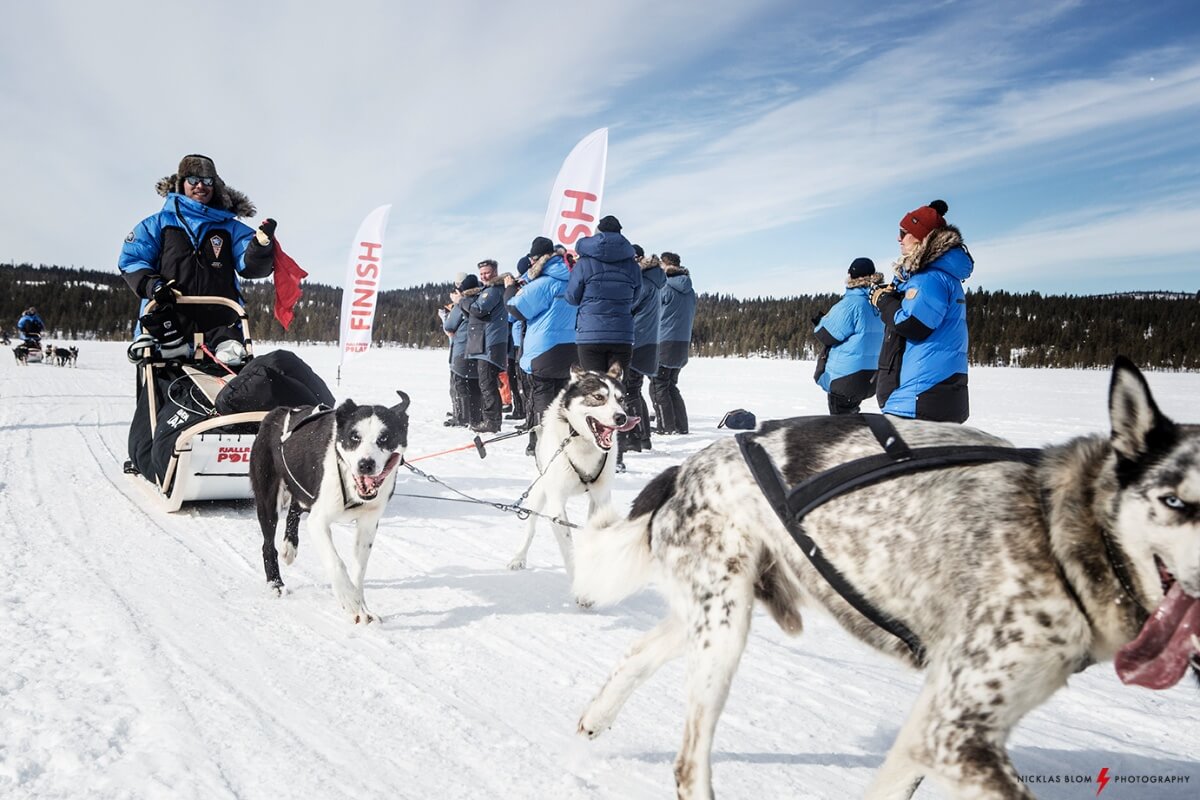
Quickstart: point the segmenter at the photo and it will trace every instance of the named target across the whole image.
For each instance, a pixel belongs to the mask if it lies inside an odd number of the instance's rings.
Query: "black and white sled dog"
[[[307,530],[327,568],[336,600],[355,623],[369,623],[375,619],[363,601],[363,580],[380,518],[396,484],[396,468],[402,461],[407,444],[409,396],[399,391],[400,403],[390,408],[376,405],[360,406],[347,399],[334,410],[310,407],[275,409],[264,418],[251,450],[251,481],[263,537],[263,559],[268,586],[281,595],[284,585],[280,575],[275,538],[280,511],[287,510],[282,556],[289,566],[297,556],[300,513],[308,511]],[[333,544],[331,524],[356,522],[355,560],[356,572],[352,578]]]
[[[858,612],[819,574],[760,490],[734,438],[719,441],[651,481],[636,499],[627,520],[603,511],[576,535],[576,597],[601,603],[614,602],[648,582],[656,582],[670,603],[670,616],[629,650],[579,719],[579,733],[593,738],[611,726],[623,703],[662,663],[683,653],[688,655],[687,706],[682,747],[674,765],[679,798],[711,798],[711,747],[715,728],[746,640],[756,596],[787,633],[801,632],[801,606],[822,607],[862,641],[927,671],[924,688],[869,790],[868,798],[909,798],[927,774],[956,798],[1032,798],[1008,758],[1005,742],[1020,718],[1050,697],[1076,671],[1113,658],[1122,681],[1154,688],[1172,686],[1200,659],[1200,426],[1176,424],[1161,414],[1140,371],[1123,357],[1115,365],[1109,395],[1111,434],[1087,436],[1031,453],[1034,463],[996,461],[902,475],[842,495],[804,516],[801,529],[859,596],[920,639],[923,655]],[[858,416],[766,422],[751,438],[767,452],[789,486],[852,460],[881,453],[881,445]],[[910,448],[951,445],[1008,445],[1004,441],[965,426],[895,419],[894,429]]]
[[[586,493],[589,501],[589,518],[601,507],[610,504],[617,455],[611,452],[616,442],[615,433],[630,428],[638,419],[628,417],[623,407],[624,389],[622,368],[615,364],[605,373],[586,371],[573,364],[568,384],[544,412],[538,434],[535,456],[539,476],[533,485],[528,500],[528,507],[537,512],[566,521],[566,504],[569,498]],[[568,576],[573,575],[573,559],[570,532],[566,526],[551,521]],[[508,565],[511,570],[524,569],[538,520],[537,514],[528,516],[526,541]]]

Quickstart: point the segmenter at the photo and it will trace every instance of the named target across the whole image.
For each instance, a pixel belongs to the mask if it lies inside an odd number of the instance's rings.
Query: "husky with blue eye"
[[[283,593],[275,539],[280,512],[287,510],[282,556],[289,566],[297,555],[300,514],[308,512],[307,529],[326,565],[335,598],[353,623],[369,623],[376,619],[363,602],[363,579],[379,521],[396,484],[396,467],[402,462],[407,443],[409,396],[399,391],[400,403],[390,408],[376,405],[360,406],[348,399],[335,409],[308,406],[276,409],[265,417],[252,447],[250,470],[258,517],[263,532],[263,559],[268,586],[277,596]],[[332,542],[331,524],[356,522],[355,573],[352,578]]]
[[[576,534],[575,594],[582,602],[611,603],[652,582],[667,598],[671,610],[662,623],[631,647],[579,720],[579,733],[593,738],[610,727],[630,694],[670,658],[687,655],[687,712],[675,773],[680,800],[709,800],[713,795],[710,757],[714,731],[747,638],[756,599],[792,635],[801,633],[803,611],[824,610],[863,642],[926,673],[924,688],[866,796],[870,800],[908,800],[926,775],[952,798],[1003,800],[1033,797],[1005,752],[1009,734],[1026,713],[1045,702],[1074,672],[1111,660],[1121,681],[1157,690],[1176,685],[1200,660],[1200,426],[1173,422],[1160,411],[1141,372],[1123,357],[1115,363],[1109,395],[1110,433],[1078,437],[1061,445],[1025,450],[969,427],[869,415],[801,418],[763,423],[757,431],[721,440],[649,482],[625,519],[607,509]],[[836,719],[804,721],[809,732],[838,725]]]

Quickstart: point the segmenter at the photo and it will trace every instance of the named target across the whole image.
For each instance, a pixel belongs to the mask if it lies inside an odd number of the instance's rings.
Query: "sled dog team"
[[[756,599],[790,635],[802,632],[801,607],[821,608],[860,640],[925,672],[925,685],[866,796],[874,800],[910,798],[926,776],[955,798],[1033,798],[1007,757],[1006,740],[1021,719],[1087,666],[1114,659],[1121,681],[1156,689],[1175,686],[1189,670],[1200,674],[1200,426],[1174,423],[1159,410],[1143,375],[1126,359],[1117,359],[1109,391],[1110,434],[1085,436],[1035,451],[1017,451],[1002,439],[960,425],[881,417],[831,416],[765,422],[756,431],[720,440],[649,481],[625,516],[611,506],[614,433],[627,425],[619,366],[604,374],[574,369],[568,385],[546,412],[537,452],[538,479],[528,499],[531,508],[561,521],[568,497],[588,493],[589,520],[573,537],[563,524],[552,524],[578,604],[612,604],[653,583],[670,604],[666,618],[627,650],[578,721],[579,734],[594,738],[610,728],[628,697],[666,661],[685,655],[688,663],[684,735],[674,768],[679,799],[713,798],[711,761],[713,734],[747,638]],[[275,538],[279,515],[287,515],[281,553],[289,565],[296,556],[300,515],[308,512],[307,532],[325,563],[337,601],[356,624],[376,619],[363,602],[363,577],[374,537],[407,447],[409,398],[393,406],[359,406],[349,399],[334,410],[277,409],[264,420],[250,459],[268,584],[282,592]],[[332,545],[331,523],[357,521],[353,576]],[[825,493],[798,514],[770,486],[818,487]],[[830,485],[829,476],[859,464],[883,466],[850,489]],[[522,569],[537,522],[532,516],[524,545],[508,566]],[[965,453],[985,455],[970,463],[953,460]],[[935,466],[911,471],[924,454]]]

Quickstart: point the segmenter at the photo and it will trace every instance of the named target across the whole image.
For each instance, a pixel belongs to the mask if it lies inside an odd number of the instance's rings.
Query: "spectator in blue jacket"
[[[663,307],[658,352],[659,368],[652,382],[651,391],[656,410],[656,432],[662,434],[687,434],[690,428],[685,404],[678,388],[679,374],[688,361],[696,303],[696,296],[688,270],[681,265],[680,255],[670,252],[662,252],[661,259],[666,277],[666,283],[661,293]]]
[[[501,427],[502,405],[499,382],[499,373],[506,368],[509,331],[508,315],[504,301],[505,290],[504,281],[497,273],[498,263],[490,258],[477,264],[480,285],[478,289],[464,293],[469,295],[463,302],[464,311],[469,315],[467,354],[476,370],[481,401],[479,424],[473,428],[478,433],[498,433]]]
[[[661,293],[666,283],[666,277],[658,255],[646,256],[641,247],[635,244],[634,249],[641,270],[642,282],[633,306],[634,326],[634,344],[629,368],[626,372],[626,412],[640,419],[638,427],[620,434],[622,449],[637,452],[651,449],[650,414],[642,392],[646,378],[653,379],[658,369],[658,349],[662,311]]]
[[[580,308],[576,324],[576,338],[579,365],[584,369],[605,372],[615,363],[620,364],[622,371],[627,370],[632,354],[634,338],[633,305],[641,285],[641,270],[635,259],[633,245],[622,234],[620,221],[610,215],[598,221],[596,235],[579,239],[576,244],[579,260],[571,272],[566,294],[567,301]]]
[[[531,430],[539,424],[542,413],[568,382],[571,366],[576,360],[575,332],[576,326],[576,308],[567,302],[566,294],[570,273],[563,258],[554,253],[553,241],[540,235],[532,241],[529,256],[532,263],[523,277],[525,283],[513,282],[509,290],[508,310],[513,321],[524,323],[520,368],[530,375],[530,396],[527,401],[528,420],[527,425]],[[537,435],[532,432],[526,454],[533,455]]]
[[[957,228],[944,222],[948,207],[944,201],[936,200],[905,215],[900,221],[898,239],[902,256],[895,264],[894,283],[873,289],[870,300],[878,309],[885,324],[885,336],[880,355],[876,394],[882,412],[902,417],[962,423],[969,417],[966,302],[962,283],[972,275],[974,263]]]
[[[474,363],[468,360],[468,346],[469,318],[464,307],[465,294],[479,288],[479,282],[474,274],[460,273],[456,278],[454,290],[448,295],[453,306],[443,321],[443,330],[451,336],[450,367],[454,389],[453,398],[453,416],[444,424],[455,426],[468,426],[477,424],[480,420],[480,388]]]
[[[19,319],[16,327],[23,341],[28,342],[32,339],[39,339],[41,334],[44,330],[45,326],[43,321],[35,307],[30,306]]]
[[[219,306],[174,307],[175,298],[181,295],[217,296],[243,303],[238,278],[263,278],[273,272],[275,220],[266,219],[256,231],[240,221],[237,217],[252,217],[257,210],[246,196],[226,184],[217,173],[214,162],[206,156],[194,154],[182,158],[176,172],[156,183],[157,194],[167,198],[161,210],[140,222],[126,237],[119,258],[119,268],[128,285],[142,300],[138,317],[142,317],[146,305],[152,298],[159,308],[141,324],[150,334],[161,340],[170,336],[174,350],[181,350],[177,334],[187,337],[191,330],[214,334],[212,340],[242,337],[235,312]]]
[[[875,271],[875,264],[868,258],[856,258],[849,267],[844,296],[823,316],[816,322],[815,335],[824,351],[818,360],[814,379],[828,394],[829,413],[833,415],[859,413],[861,401],[875,394],[875,378],[884,331],[884,326],[877,309],[870,304],[869,295],[870,289],[883,283],[883,275]]]

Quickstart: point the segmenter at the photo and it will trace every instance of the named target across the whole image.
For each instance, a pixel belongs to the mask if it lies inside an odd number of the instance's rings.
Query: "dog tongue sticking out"
[[[373,476],[363,475],[355,475],[354,480],[358,493],[362,499],[369,500],[375,497],[378,492],[379,488],[398,463],[400,458],[399,453],[393,453],[386,464],[384,469],[378,474]]]
[[[1115,657],[1115,668],[1122,682],[1154,689],[1168,688],[1176,684],[1185,674],[1193,655],[1200,655],[1197,643],[1200,639],[1200,600],[1185,593],[1178,582],[1174,582],[1136,639],[1120,649]]]

